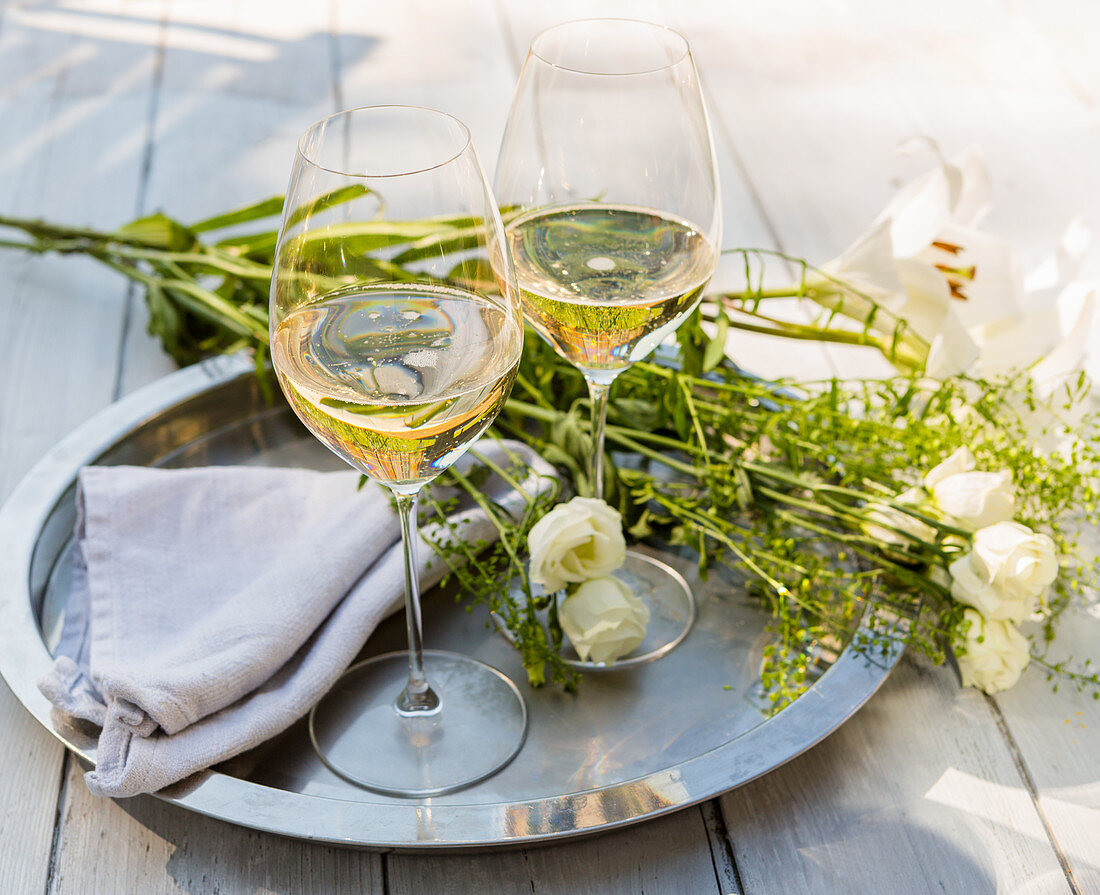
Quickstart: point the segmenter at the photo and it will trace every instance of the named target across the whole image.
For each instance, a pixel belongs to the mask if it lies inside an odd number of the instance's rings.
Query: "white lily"
[[[871,329],[886,337],[898,336],[931,374],[942,368],[945,376],[962,371],[977,358],[977,348],[956,316],[951,313],[950,289],[942,274],[923,260],[896,257],[891,234],[891,221],[883,220],[878,222],[839,257],[823,266],[824,277],[813,273],[807,276],[807,295],[831,310],[835,309],[854,319],[867,322]],[[890,317],[879,314],[867,299],[890,312]],[[919,347],[914,347],[908,331],[917,337]],[[851,286],[855,292],[839,287],[838,282]],[[896,330],[899,317],[906,329]]]
[[[977,360],[980,349],[969,329],[1009,317],[1019,311],[1018,286],[1020,279],[1008,245],[976,227],[988,210],[991,192],[989,175],[977,151],[971,148],[952,160],[941,160],[941,165],[903,187],[860,238],[843,255],[822,267],[824,275],[808,279],[808,296],[829,308],[839,307],[848,316],[867,321],[871,308],[850,293],[839,295],[834,279],[848,284],[903,321],[926,346],[925,373],[940,379],[963,372]],[[880,332],[894,323],[871,318],[870,326]]]
[[[1072,223],[1056,255],[1026,280],[1009,244],[979,227],[991,204],[991,180],[978,150],[970,149],[949,160],[940,156],[940,165],[903,187],[864,233],[842,255],[822,267],[822,273],[807,277],[807,295],[822,305],[864,323],[879,336],[897,332],[897,317],[906,322],[901,332],[905,350],[895,363],[912,368],[911,357],[923,358],[924,373],[936,379],[947,378],[972,368],[986,375],[1027,368],[1043,357],[1032,373],[1049,395],[1085,362],[1096,297],[1070,286],[1088,244],[1088,232],[1078,223]],[[889,319],[875,310],[867,299],[889,312]],[[940,152],[930,140],[921,144]],[[853,287],[845,291],[837,281]]]

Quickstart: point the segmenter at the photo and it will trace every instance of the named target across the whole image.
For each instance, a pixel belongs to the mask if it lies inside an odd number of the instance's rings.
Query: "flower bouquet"
[[[501,512],[480,493],[477,474],[450,471],[444,477],[491,517],[500,538],[491,545],[441,537],[434,545],[465,592],[486,601],[510,632],[532,683],[578,684],[577,672],[561,656],[563,637],[591,661],[614,662],[637,647],[647,622],[629,594],[609,580],[623,541],[653,538],[693,555],[703,576],[719,568],[741,581],[772,619],[761,675],[773,706],[783,706],[809,686],[815,649],[848,640],[860,621],[865,639],[854,646],[873,652],[899,633],[889,614],[905,614],[904,640],[937,661],[955,655],[963,682],[992,693],[1012,685],[1029,661],[1096,694],[1100,680],[1087,663],[1051,663],[1044,654],[1064,610],[1096,584],[1095,564],[1078,542],[1079,533],[1100,523],[1100,432],[1084,367],[1095,300],[1092,292],[1071,282],[1085,246],[1081,227],[1071,227],[1054,260],[1025,280],[1005,244],[978,226],[988,205],[989,177],[974,151],[938,166],[905,188],[847,253],[819,268],[763,250],[734,249],[744,268],[743,289],[709,295],[678,335],[676,359],[638,363],[621,375],[607,425],[607,483],[602,503],[563,499],[590,493],[586,464],[592,448],[586,389],[577,371],[536,338],[528,338],[514,389],[493,430],[530,445],[562,472],[564,488],[533,499],[519,517]],[[0,224],[24,234],[2,244],[30,252],[86,253],[144,288],[151,330],[181,364],[218,352],[251,350],[264,383],[268,292],[275,237],[269,220],[283,205],[278,197],[187,226],[159,213],[106,232],[7,217]],[[898,373],[874,380],[763,381],[739,369],[732,359],[743,331],[860,346],[882,353]],[[436,244],[463,239],[462,221],[438,220],[385,234],[398,267]],[[796,265],[794,281],[775,285],[767,264],[777,259]],[[810,318],[785,319],[772,299],[794,296]],[[560,590],[567,594],[545,625],[546,594]],[[450,274],[459,281],[489,274],[461,267]],[[502,593],[501,580],[520,579],[519,590]],[[514,478],[519,472],[494,464],[493,472]],[[446,516],[447,507],[431,501],[426,509]],[[353,197],[336,192],[325,199],[335,204]]]

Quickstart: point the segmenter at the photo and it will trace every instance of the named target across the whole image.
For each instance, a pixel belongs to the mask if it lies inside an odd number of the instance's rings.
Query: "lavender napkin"
[[[93,793],[115,797],[153,792],[244,751],[286,729],[329,689],[382,619],[403,604],[403,563],[398,522],[387,492],[373,484],[357,491],[357,473],[242,467],[163,470],[135,467],[88,467],[80,472],[74,578],[64,629],[53,669],[38,686],[60,710],[101,726],[95,767],[85,778]],[[522,488],[532,495],[548,485],[553,469],[520,444],[481,442],[477,450],[507,467],[517,455],[531,470]],[[468,539],[493,539],[495,530],[479,510],[455,514]],[[437,582],[447,568],[427,544],[420,544],[420,580],[425,587]],[[525,499],[493,475],[485,486],[492,498],[516,512]]]

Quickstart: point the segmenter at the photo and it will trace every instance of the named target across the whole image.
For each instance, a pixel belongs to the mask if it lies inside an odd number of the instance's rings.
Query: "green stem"
[[[772,298],[779,298],[804,297],[805,292],[798,287],[785,287],[781,288],[753,290],[747,290],[740,292],[727,292],[707,297],[713,301],[743,301],[764,300]]]
[[[90,254],[109,267],[129,278],[146,286],[175,292],[179,300],[197,314],[244,337],[266,343],[268,339],[267,327],[260,327],[257,322],[241,312],[236,306],[192,282],[187,280],[155,277],[145,274],[134,267],[114,261],[104,253],[92,252]]]
[[[672,469],[686,473],[694,477],[698,477],[698,471],[696,467],[682,462],[660,452],[654,451],[627,435],[621,430],[613,431],[610,426],[607,430],[608,438],[618,444]]]
[[[711,457],[712,453],[706,448],[688,444],[678,439],[671,438],[660,434],[641,430],[609,425],[607,429],[609,436],[614,433],[617,437],[631,438],[637,442],[647,442],[656,446],[662,446],[675,451],[680,451],[701,456],[705,459]]]
[[[554,409],[553,404],[548,400],[543,392],[538,389],[521,374],[518,374],[516,378],[516,385],[523,389],[527,394],[538,402],[539,406],[550,409]]]
[[[117,246],[110,249],[111,254],[121,257],[158,263],[182,263],[199,266],[244,278],[263,281],[271,281],[271,269],[264,265],[257,264],[222,251],[207,247],[201,252],[179,252],[127,246]]]
[[[138,246],[147,245],[139,240],[119,236],[113,233],[84,228],[70,227],[50,223],[40,219],[30,219],[0,215],[0,226],[22,230],[36,237],[45,237],[50,239],[81,240],[104,243],[113,243]]]
[[[724,545],[732,552],[751,570],[776,590],[786,590],[785,586],[771,576],[738,544],[714,524],[713,520],[703,514],[677,504],[658,492],[654,492],[654,498],[659,504],[679,517],[695,522],[704,535]]]

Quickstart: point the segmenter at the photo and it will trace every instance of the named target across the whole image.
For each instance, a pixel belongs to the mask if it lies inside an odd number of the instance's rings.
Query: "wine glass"
[[[416,553],[416,506],[421,488],[450,466],[492,422],[509,392],[522,352],[522,320],[499,212],[465,126],[448,114],[410,106],[377,106],[346,111],[316,123],[301,136],[288,187],[271,288],[271,357],[282,388],[295,413],[318,439],[347,462],[392,491],[399,515],[404,549],[408,651],[381,655],[351,668],[312,711],[309,731],[319,755],[334,772],[367,788],[392,795],[427,796],[455,790],[480,781],[507,764],[521,748],[527,725],[526,707],[515,685],[498,671],[467,657],[422,648]]]
[[[537,332],[584,374],[591,399],[593,443],[588,484],[593,496],[603,496],[604,433],[610,384],[632,363],[645,357],[695,309],[718,260],[721,224],[718,175],[705,106],[688,44],[680,34],[656,24],[622,19],[595,19],[564,23],[540,33],[533,42],[522,71],[501,148],[494,184],[498,200],[510,210],[506,231],[526,318]],[[625,661],[634,662],[664,654],[685,636],[694,619],[694,601],[686,582],[666,564],[633,551],[617,573],[650,608],[650,626],[642,654]]]

